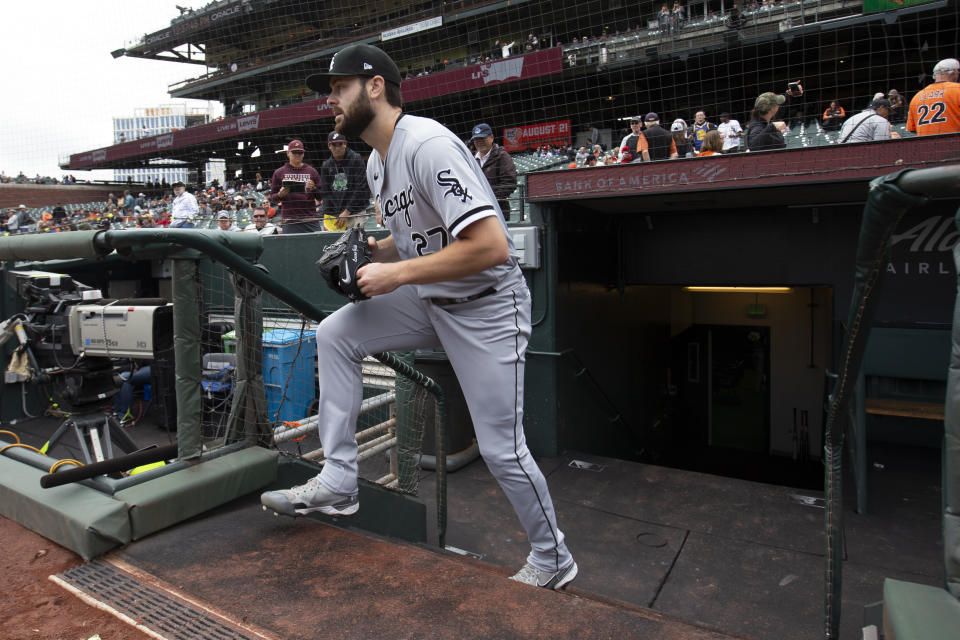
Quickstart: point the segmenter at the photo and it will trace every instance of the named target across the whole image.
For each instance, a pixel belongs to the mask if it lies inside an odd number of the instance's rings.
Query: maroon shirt
[[[288,162],[274,172],[271,181],[271,201],[275,203],[282,203],[279,213],[284,220],[311,218],[318,218],[316,200],[320,199],[320,175],[311,165],[305,163],[295,169]],[[288,193],[285,198],[279,199],[276,195],[282,187],[282,180],[293,180],[303,182],[314,180],[314,190],[303,193]]]

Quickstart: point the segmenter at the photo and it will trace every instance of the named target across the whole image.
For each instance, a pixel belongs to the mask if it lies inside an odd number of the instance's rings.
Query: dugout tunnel
[[[679,188],[659,192],[642,187],[599,198],[598,180],[617,171],[585,169],[539,176],[531,187],[530,217],[542,226],[544,285],[534,293],[535,330],[528,355],[527,430],[541,451],[574,450],[799,487],[821,488],[824,406],[844,333],[867,180],[846,180],[812,186],[787,183],[747,188],[716,186]],[[866,509],[865,452],[867,441],[939,448],[956,274],[950,253],[958,238],[953,221],[960,199],[933,199],[905,215],[892,239],[891,261],[884,274],[861,384],[861,424],[850,446],[858,452],[858,509]],[[693,159],[670,163],[678,173],[703,161]]]

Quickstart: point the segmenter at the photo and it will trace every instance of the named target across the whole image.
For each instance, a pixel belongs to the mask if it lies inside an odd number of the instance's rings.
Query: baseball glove
[[[364,300],[368,297],[362,293],[356,281],[356,272],[361,266],[372,262],[371,253],[362,229],[352,228],[342,234],[340,238],[332,244],[325,247],[322,256],[315,262],[324,279],[331,289],[353,301]]]

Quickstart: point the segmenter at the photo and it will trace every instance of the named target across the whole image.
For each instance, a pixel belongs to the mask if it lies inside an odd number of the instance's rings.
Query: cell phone
[[[788,84],[788,91],[792,93],[800,92],[801,90],[800,84],[796,82],[793,82]]]
[[[297,180],[282,180],[281,186],[287,188],[290,193],[305,193],[305,182]]]

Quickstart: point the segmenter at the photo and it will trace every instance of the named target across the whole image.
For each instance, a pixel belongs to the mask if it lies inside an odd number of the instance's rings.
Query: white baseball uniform
[[[385,162],[374,149],[368,160],[367,179],[402,260],[440,251],[473,222],[491,216],[498,220],[510,245],[510,261],[458,280],[432,284],[402,286],[388,294],[343,307],[323,321],[317,329],[319,385],[319,434],[327,459],[319,481],[334,493],[350,495],[357,493],[357,445],[354,434],[361,401],[361,361],[366,355],[387,351],[443,347],[460,382],[474,425],[481,454],[515,509],[532,545],[528,561],[540,570],[555,572],[573,562],[556,519],[546,481],[526,446],[522,423],[525,353],[530,333],[530,296],[493,192],[467,147],[453,133],[432,119],[400,114]]]

